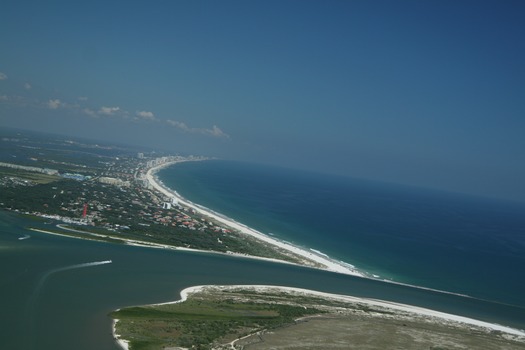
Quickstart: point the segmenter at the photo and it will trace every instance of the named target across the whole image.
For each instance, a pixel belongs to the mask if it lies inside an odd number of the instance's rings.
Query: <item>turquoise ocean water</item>
[[[216,254],[175,251],[102,243],[55,236],[27,230],[27,226],[56,229],[55,223],[40,224],[0,211],[0,311],[0,349],[77,350],[118,350],[111,334],[111,321],[108,315],[111,311],[121,307],[178,300],[181,289],[194,285],[213,284],[251,284],[282,285],[391,301],[424,307],[453,314],[457,314],[525,330],[525,310],[521,308],[448,294],[440,293],[368,279],[277,263]],[[111,260],[110,264],[96,265],[92,263]]]
[[[354,265],[362,271],[381,278],[525,307],[525,204],[501,201],[396,185],[317,174],[246,163],[223,161],[206,161],[177,164],[158,173],[164,183],[192,201],[212,209],[260,231],[309,249],[315,249],[331,257]]]
[[[57,230],[56,222],[36,222],[0,210],[0,349],[87,350],[118,350],[111,334],[110,312],[121,307],[176,300],[184,287],[207,284],[256,284],[283,285],[404,303],[518,328],[525,329],[525,309],[521,307],[340,274],[277,263],[217,254],[176,251],[94,242],[29,231],[28,227]],[[217,162],[185,163],[166,170],[161,175],[164,180],[192,200],[212,207],[264,231],[305,246],[313,247],[335,257],[355,263],[359,268],[403,281],[434,281],[433,287],[462,292],[470,287],[469,294],[484,293],[492,300],[500,298],[518,305],[522,300],[518,294],[523,288],[520,230],[502,235],[492,235],[503,225],[510,228],[506,217],[514,218],[514,214],[496,204],[479,204],[481,208],[464,207],[462,198],[456,205],[448,204],[444,210],[438,203],[424,205],[444,211],[443,218],[453,214],[467,219],[483,208],[480,221],[493,223],[484,232],[491,235],[492,249],[502,244],[497,254],[516,266],[496,265],[510,269],[495,277],[489,269],[484,285],[473,277],[457,288],[450,288],[445,277],[449,264],[441,257],[442,267],[436,266],[421,277],[412,270],[402,270],[401,259],[384,247],[382,252],[362,238],[353,239],[360,232],[379,235],[393,248],[416,241],[420,250],[425,240],[404,235],[391,237],[402,220],[401,214],[411,208],[420,208],[427,195],[415,194],[417,201],[405,191],[389,188],[379,189],[373,184],[347,188],[359,202],[340,219],[346,223],[336,235],[329,228],[337,228],[333,213],[346,202],[340,196],[329,201],[331,211],[324,208],[332,190],[341,194],[341,184],[330,182],[336,189],[312,187],[318,176],[247,165]],[[489,250],[487,243],[468,243],[476,234],[468,228],[475,225],[466,221],[461,230],[471,232],[469,236],[446,246],[455,247],[461,242],[468,258],[469,247],[480,247]],[[366,216],[378,203],[392,203],[374,216]],[[323,202],[301,193],[307,188],[318,197],[324,192]],[[424,212],[417,211],[409,221],[419,223]],[[268,182],[266,187],[253,184],[255,179]],[[447,239],[429,239],[435,246]],[[470,263],[465,260],[455,268],[462,269]],[[490,217],[503,214],[500,222]],[[381,231],[378,227],[391,227],[390,231]],[[318,232],[313,225],[319,225],[324,229]],[[305,216],[310,216],[310,221],[302,221]],[[442,223],[442,228],[455,225]],[[472,288],[477,282],[482,288]],[[451,203],[446,195],[442,200]],[[429,264],[424,258],[420,264]],[[424,237],[432,235],[426,230]],[[96,264],[110,260],[109,264]],[[417,227],[426,227],[422,222]],[[509,281],[507,275],[515,279]],[[243,198],[249,202],[238,201]]]

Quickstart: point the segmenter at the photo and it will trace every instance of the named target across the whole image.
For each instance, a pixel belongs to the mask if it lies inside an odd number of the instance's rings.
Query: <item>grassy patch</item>
[[[57,181],[61,179],[58,175],[50,175],[42,173],[25,171],[23,170],[15,169],[4,167],[0,167],[0,176],[14,177],[40,184],[45,184]]]
[[[61,230],[54,230],[45,228],[43,231],[50,234],[55,234],[75,238],[91,240],[104,242],[111,243],[116,243],[121,244],[125,243],[125,241],[114,237],[106,236],[90,235],[86,230],[86,234],[79,233],[71,231]],[[29,230],[35,229],[36,230],[40,230],[42,229],[36,228],[28,227]]]
[[[215,344],[223,343],[260,330],[279,327],[293,322],[296,318],[307,315],[322,313],[318,309],[284,304],[244,301],[235,301],[231,299],[218,298],[209,295],[205,297],[194,296],[182,303],[163,305],[126,308],[109,315],[120,320],[117,326],[117,333],[130,342],[131,350],[142,349],[157,349],[171,346],[192,347],[198,349],[209,349]]]

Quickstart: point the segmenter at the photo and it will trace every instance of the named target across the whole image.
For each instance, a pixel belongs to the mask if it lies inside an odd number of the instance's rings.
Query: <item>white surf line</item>
[[[208,288],[235,289],[251,289],[261,292],[278,289],[282,291],[293,292],[346,302],[362,304],[381,307],[393,310],[410,313],[433,318],[460,323],[503,332],[520,337],[520,339],[525,340],[525,330],[518,329],[472,318],[438,311],[422,307],[376,299],[366,298],[340,294],[335,294],[300,288],[293,287],[266,285],[233,285],[225,286],[209,285],[205,286],[188,287],[181,292],[181,300],[176,302],[181,302],[187,299],[188,295],[202,290]]]
[[[158,166],[151,168],[147,171],[146,177],[149,182],[155,189],[168,197],[176,197],[180,204],[192,208],[201,214],[211,218],[243,233],[251,236],[275,246],[316,262],[324,266],[323,270],[341,273],[384,282],[439,293],[498,303],[502,304],[501,302],[482,299],[465,294],[406,283],[373,276],[370,276],[366,271],[360,272],[353,264],[343,261],[337,261],[321,251],[311,248],[303,248],[277,238],[272,235],[267,235],[235,220],[211,209],[193,202],[183,197],[175,190],[167,187],[156,175],[158,171],[169,166],[184,162],[184,160],[177,160],[179,161],[168,162]],[[275,261],[283,263],[290,263],[285,261],[276,259],[262,259],[266,260]],[[249,256],[258,259],[261,257],[253,256]]]
[[[31,238],[31,236],[26,234],[26,235],[23,236],[18,238],[18,240],[25,240]]]
[[[173,301],[147,305],[154,306],[181,303],[187,300],[189,295],[208,289],[228,289],[233,290],[238,289],[243,290],[250,289],[259,292],[271,291],[276,289],[290,293],[297,293],[324,298],[328,300],[380,307],[400,312],[404,312],[415,315],[466,325],[478,327],[491,330],[499,331],[511,335],[516,336],[518,341],[525,341],[525,330],[523,330],[462,316],[451,314],[430,309],[377,299],[373,299],[340,294],[335,294],[300,288],[283,286],[269,285],[200,285],[186,288],[180,291],[180,299]],[[128,341],[115,332],[118,319],[113,322],[113,336],[120,347],[125,350],[129,350]],[[260,332],[260,331],[253,333],[234,340],[227,344],[233,349],[235,349],[235,343],[240,340]]]
[[[312,248],[303,248],[277,238],[272,235],[267,235],[235,220],[213,210],[193,202],[183,197],[175,190],[167,187],[156,175],[158,171],[169,166],[184,162],[184,160],[177,160],[179,161],[168,162],[158,166],[151,168],[147,171],[146,177],[149,183],[158,191],[168,197],[176,197],[180,204],[192,208],[201,214],[211,218],[243,233],[251,236],[275,246],[316,262],[324,266],[323,270],[356,276],[413,288],[435,292],[480,300],[484,300],[465,294],[406,283],[373,276],[370,276],[366,271],[362,272],[357,269],[353,264],[343,261],[338,261],[332,258],[328,255]],[[262,258],[262,259],[286,263],[290,263],[283,260]],[[261,257],[253,256],[249,256],[258,259]],[[491,302],[500,303],[496,301],[485,300]]]
[[[407,312],[429,317],[433,317],[449,321],[454,321],[460,323],[496,330],[510,334],[516,335],[521,337],[525,337],[525,331],[497,324],[479,320],[464,316],[455,315],[426,308],[382,300],[376,299],[356,297],[345,295],[335,294],[310,290],[299,288],[278,286],[277,288],[285,290],[308,294],[312,294],[318,296],[352,302],[388,308],[394,310]],[[271,288],[274,286],[259,286],[263,288]]]
[[[178,192],[165,186],[155,175],[157,171],[168,166],[181,162],[180,160],[163,164],[149,169],[146,174],[146,178],[153,188],[162,194],[168,197],[175,197],[181,205],[191,208],[203,215],[223,224],[233,229],[267,243],[317,263],[324,266],[324,270],[357,276],[364,277],[364,275],[355,269],[350,268],[350,264],[344,265],[333,259],[316,254],[306,249],[282,241],[268,235],[262,233],[244,224],[240,223],[233,219],[225,216],[210,209],[194,203],[181,196]]]
[[[241,232],[288,251],[325,266],[324,270],[341,273],[403,286],[440,293],[481,300],[483,299],[460,293],[411,284],[368,275],[366,271],[362,272],[357,269],[353,264],[343,261],[337,261],[321,251],[311,248],[303,248],[277,238],[272,235],[266,235],[246,225],[213,210],[193,202],[181,196],[177,191],[167,187],[156,175],[158,171],[164,168],[184,161],[180,160],[166,163],[148,170],[146,176],[148,181],[156,190],[169,197],[176,197],[180,204],[192,208],[201,214],[211,218]],[[286,261],[275,259],[264,259],[266,260],[289,263]],[[490,302],[499,303],[497,301],[485,300]],[[252,256],[257,259],[260,257]]]

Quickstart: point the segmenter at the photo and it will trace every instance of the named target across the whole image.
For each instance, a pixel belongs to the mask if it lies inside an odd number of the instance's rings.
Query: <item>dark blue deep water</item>
[[[525,204],[500,201],[410,187],[331,176],[245,163],[221,161],[179,163],[158,173],[159,177],[166,185],[192,201],[226,215],[263,232],[304,247],[319,250],[333,258],[355,265],[360,270],[384,279],[468,295],[474,297],[525,307]]]
[[[354,264],[363,271],[398,281],[476,296],[472,298],[291,265],[219,254],[168,250],[95,242],[52,235],[28,230],[31,226],[45,230],[58,230],[54,221],[39,222],[0,210],[0,349],[45,350],[118,350],[111,333],[110,311],[121,307],[177,300],[181,289],[201,284],[261,284],[282,285],[383,300],[423,307],[522,329],[525,328],[524,285],[523,206],[418,190],[237,163],[221,162],[182,163],[160,173],[166,183],[197,203],[201,203],[258,229],[303,246],[318,249],[334,257]]]
[[[119,350],[111,334],[111,319],[107,316],[111,311],[122,307],[177,300],[181,289],[191,286],[207,284],[261,284],[282,285],[383,300],[423,307],[522,329],[525,329],[525,309],[517,307],[449,294],[441,293],[364,278],[266,261],[209,253],[178,251],[102,243],[52,235],[28,230],[27,226],[43,229],[57,229],[56,222],[42,223],[0,211],[0,326],[0,349],[27,350]],[[95,263],[109,260],[113,262],[101,265]],[[20,241],[19,237],[30,237]]]

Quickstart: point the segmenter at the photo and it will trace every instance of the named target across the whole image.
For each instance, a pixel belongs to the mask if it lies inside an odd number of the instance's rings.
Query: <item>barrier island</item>
[[[525,333],[514,329],[421,308],[381,301],[318,292],[296,288],[269,286],[196,286],[181,291],[181,300],[169,303],[126,308],[110,314],[115,319],[114,336],[123,349],[296,349],[384,349],[388,348],[417,349],[496,349],[517,350],[525,347]]]

